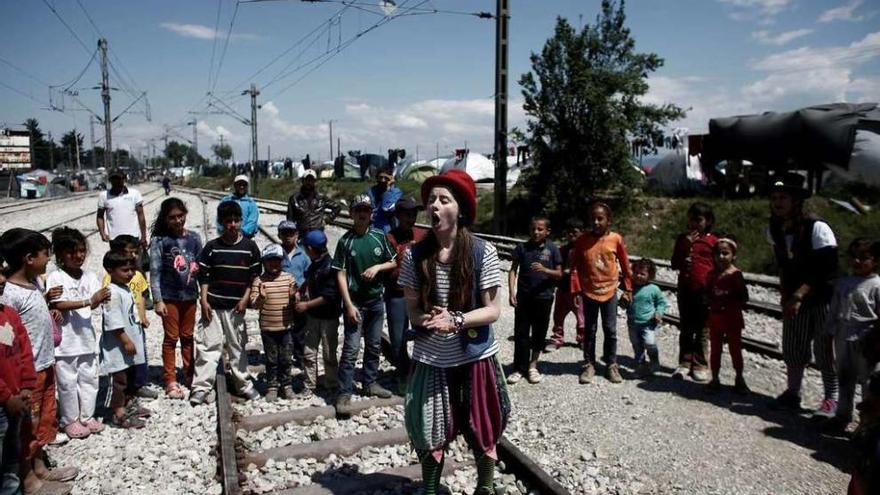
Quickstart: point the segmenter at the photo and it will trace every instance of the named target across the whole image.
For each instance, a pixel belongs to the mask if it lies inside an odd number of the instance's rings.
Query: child
[[[564,234],[567,241],[559,250],[562,257],[562,274],[557,287],[553,315],[553,334],[550,341],[545,348],[544,352],[553,352],[564,344],[564,322],[569,313],[574,313],[576,320],[576,343],[581,347],[584,337],[584,329],[583,312],[575,309],[575,299],[576,295],[571,292],[569,260],[571,250],[576,240],[584,232],[584,224],[579,218],[569,218],[566,222],[566,230]]]
[[[656,342],[656,331],[667,308],[667,301],[659,287],[652,283],[656,274],[656,267],[652,260],[643,257],[632,264],[633,290],[632,302],[627,309],[627,320],[630,338],[634,351],[634,356],[637,363],[637,374],[646,377],[653,376],[659,367],[659,354]]]
[[[714,213],[710,206],[704,203],[697,202],[691,205],[687,213],[688,219],[688,232],[680,235],[676,241],[671,261],[671,267],[679,272],[677,298],[681,323],[679,337],[679,365],[672,378],[681,379],[690,374],[696,382],[706,382],[709,378],[706,372],[708,343],[707,336],[704,332],[707,310],[705,305],[707,276],[714,269],[713,248],[718,238],[711,232],[715,221]]]
[[[30,410],[30,398],[37,380],[29,338],[17,312],[9,306],[0,303],[0,493],[20,493],[19,467],[21,427],[22,420]],[[0,296],[2,296],[6,285],[6,279],[0,269]]]
[[[111,391],[107,401],[112,414],[110,420],[111,425],[121,429],[143,428],[145,424],[141,417],[143,416],[135,398],[135,366],[145,362],[143,329],[137,319],[135,303],[129,285],[135,273],[134,261],[126,254],[116,251],[108,251],[103,258],[103,265],[110,278],[110,298],[103,308],[103,322],[100,342],[102,370],[111,376]]]
[[[179,339],[181,346],[182,369],[184,384],[191,386],[193,371],[194,344],[193,337],[196,315],[196,301],[198,297],[197,257],[202,248],[202,241],[198,233],[185,228],[188,209],[179,198],[169,198],[163,201],[153,226],[150,247],[150,285],[156,314],[162,319],[164,337],[162,347],[163,371],[166,395],[173,399],[184,399],[184,393],[177,381],[175,348]]]
[[[79,231],[68,227],[61,227],[52,232],[52,243],[59,269],[51,273],[46,281],[48,286],[62,286],[63,294],[51,303],[51,307],[60,311],[63,318],[61,326],[62,342],[55,348],[58,401],[62,428],[69,438],[80,439],[103,430],[104,425],[93,417],[98,391],[98,362],[95,334],[92,324],[92,311],[109,298],[111,290],[102,288],[97,276],[82,269],[87,253],[86,239]]]
[[[306,393],[312,393],[317,386],[318,371],[317,362],[317,353],[319,342],[323,349],[324,387],[333,392],[337,387],[338,361],[337,357],[338,339],[338,324],[341,311],[341,298],[339,293],[337,277],[331,266],[334,261],[327,251],[327,238],[322,230],[312,230],[304,236],[303,243],[312,262],[306,273],[306,283],[300,290],[300,301],[294,306],[297,313],[306,315],[304,361]]]
[[[69,486],[57,482],[74,480],[79,471],[73,467],[48,469],[43,457],[43,447],[53,441],[58,431],[52,321],[47,299],[52,300],[60,296],[62,291],[60,287],[54,287],[44,296],[39,277],[45,273],[49,259],[50,241],[40,233],[28,229],[14,228],[5,232],[0,238],[0,252],[8,265],[5,274],[7,281],[0,302],[21,315],[21,321],[27,332],[33,354],[36,382],[30,396],[30,411],[23,419],[21,431],[22,460],[21,479],[22,490],[29,493],[43,489],[64,491]]]
[[[344,306],[345,322],[341,365],[339,371],[340,393],[336,402],[337,408],[346,411],[353,392],[354,370],[360,346],[361,332],[364,338],[365,346],[363,363],[364,373],[363,390],[366,395],[390,398],[393,394],[375,381],[378,373],[381,335],[384,316],[382,272],[392,270],[396,267],[395,254],[382,231],[371,227],[372,204],[368,196],[362,194],[355,197],[350,208],[353,226],[338,242],[332,266],[337,272],[337,280]]]
[[[260,396],[248,378],[246,353],[247,334],[244,316],[250,299],[251,283],[262,272],[260,251],[255,242],[243,235],[240,229],[242,218],[241,207],[234,201],[223,201],[218,205],[217,218],[223,228],[222,235],[208,242],[198,257],[199,265],[200,301],[202,316],[196,336],[196,361],[190,403],[194,406],[212,401],[211,392],[221,354],[226,351],[233,386],[241,396],[250,401]]]
[[[291,340],[294,322],[293,306],[290,301],[296,296],[297,285],[293,275],[281,270],[282,260],[284,256],[283,248],[277,244],[268,244],[262,251],[263,274],[253,280],[250,293],[251,306],[260,310],[259,321],[262,342],[266,358],[266,377],[268,384],[267,392],[265,396],[266,401],[273,402],[277,399],[280,387],[282,399],[292,399],[294,394],[291,385]]]
[[[851,258],[852,275],[839,279],[836,284],[829,308],[828,333],[833,335],[839,385],[839,398],[835,416],[827,421],[823,428],[830,433],[843,433],[852,420],[855,388],[860,385],[864,397],[869,369],[864,353],[866,338],[880,320],[880,277],[876,273],[880,260],[880,243],[864,238],[856,238],[849,246],[848,252]]]
[[[305,272],[311,262],[299,242],[299,230],[296,221],[284,220],[278,224],[278,236],[284,251],[284,256],[281,269],[293,276],[298,287],[302,286],[305,282]],[[295,313],[292,337],[292,368],[303,368],[305,315]],[[293,374],[297,374],[295,369]]]
[[[398,200],[394,206],[394,214],[397,221],[396,226],[386,233],[387,240],[394,249],[396,254],[395,259],[397,265],[386,277],[384,298],[391,346],[391,359],[396,371],[397,383],[397,393],[405,395],[407,378],[410,366],[410,362],[405,335],[410,326],[406,308],[406,301],[402,289],[398,284],[400,265],[404,251],[414,243],[420,242],[424,238],[426,231],[422,228],[416,228],[415,225],[419,211],[425,208],[411,196]]]
[[[734,236],[727,235],[718,238],[713,248],[715,260],[715,269],[708,274],[706,283],[708,312],[707,323],[711,346],[711,356],[710,361],[712,378],[707,386],[710,393],[720,391],[720,368],[723,343],[727,342],[736,376],[734,389],[735,393],[743,395],[750,392],[743,377],[742,332],[744,327],[743,308],[748,300],[748,292],[742,272],[734,265],[736,259],[737,245]]]
[[[514,335],[515,339],[513,371],[507,378],[507,383],[516,384],[526,374],[529,382],[535,384],[541,382],[541,375],[537,367],[538,360],[545,341],[549,323],[551,307],[556,283],[562,275],[562,256],[553,242],[547,239],[551,231],[548,217],[539,215],[532,218],[530,225],[531,236],[529,240],[515,247],[508,276],[510,305],[515,308],[515,318]]]
[[[583,384],[590,383],[595,375],[595,353],[597,325],[598,319],[601,314],[604,337],[603,361],[607,364],[606,378],[613,383],[622,382],[617,361],[617,309],[618,297],[617,292],[622,274],[625,289],[622,296],[625,301],[630,301],[632,296],[632,286],[628,256],[622,236],[610,230],[612,212],[610,206],[601,202],[595,202],[591,209],[592,230],[580,236],[571,251],[571,273],[572,293],[580,295],[581,305],[584,312],[586,332],[583,349],[585,363],[578,381]]]
[[[145,330],[150,324],[146,314],[146,304],[145,300],[149,289],[149,284],[144,274],[136,268],[141,265],[138,260],[140,249],[140,241],[135,237],[128,235],[120,235],[110,240],[110,250],[126,255],[134,262],[135,270],[133,277],[129,283],[129,288],[134,299],[136,308],[136,314],[139,323]],[[135,364],[133,386],[135,390],[135,395],[139,398],[146,400],[152,400],[158,398],[158,392],[146,387],[148,380],[148,367],[146,353],[144,363]],[[111,282],[109,274],[103,278],[102,285],[107,288]],[[146,352],[146,342],[141,345]]]
[[[874,372],[867,381],[863,389],[863,401],[856,407],[859,411],[859,425],[852,438],[852,448],[857,453],[853,457],[855,461],[855,465],[851,471],[852,475],[847,492],[848,495],[868,495],[880,492],[880,372]]]

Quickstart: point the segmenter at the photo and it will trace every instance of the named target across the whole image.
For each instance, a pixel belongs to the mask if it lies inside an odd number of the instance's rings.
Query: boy
[[[537,367],[538,360],[546,338],[556,283],[562,277],[562,256],[553,242],[547,239],[550,233],[550,220],[545,216],[539,215],[532,218],[530,226],[531,236],[529,240],[516,246],[512,257],[511,268],[508,275],[509,289],[509,303],[515,310],[514,337],[515,341],[513,370],[506,381],[510,384],[516,384],[526,374],[530,383],[535,384],[540,382],[542,377]]]
[[[344,306],[345,321],[342,360],[339,371],[340,393],[336,400],[337,411],[347,411],[353,391],[354,369],[360,346],[360,340],[362,331],[365,342],[363,366],[364,372],[363,391],[367,395],[390,399],[392,393],[375,381],[378,373],[380,345],[384,307],[382,302],[383,290],[383,278],[380,273],[395,268],[394,253],[383,232],[370,226],[372,205],[369,197],[363,194],[355,197],[350,208],[353,226],[338,242],[332,266],[337,272],[337,279]]]
[[[553,316],[553,335],[543,351],[547,353],[553,352],[564,344],[564,326],[565,320],[569,313],[574,313],[576,321],[576,343],[580,346],[583,341],[585,332],[584,325],[583,311],[575,308],[575,295],[570,291],[570,283],[569,254],[575,242],[584,231],[584,224],[580,219],[572,217],[566,221],[565,237],[568,243],[559,248],[562,259],[563,272],[557,287]]]
[[[30,408],[30,399],[31,393],[36,384],[36,375],[31,347],[27,332],[15,310],[8,306],[0,304],[0,493],[17,493],[20,489],[19,468],[21,425],[22,418],[27,415]],[[6,278],[0,270],[0,297],[3,293],[6,285]]]
[[[143,273],[137,269],[138,264],[139,244],[138,238],[128,235],[120,235],[110,240],[110,251],[121,253],[133,261],[135,269],[134,274],[128,286],[134,299],[138,321],[144,330],[150,327],[150,323],[146,313],[146,298],[149,293],[149,284]],[[149,375],[146,353],[146,341],[142,344],[145,354],[145,361],[134,366],[133,382],[129,385],[134,388],[136,397],[146,400],[153,400],[158,398],[158,392],[146,387]],[[102,287],[109,287],[111,279],[108,273],[102,280]]]
[[[240,230],[242,219],[242,209],[235,201],[223,201],[218,206],[217,219],[223,226],[222,234],[206,244],[199,256],[200,303],[202,315],[196,334],[196,362],[190,403],[194,406],[212,401],[211,391],[222,352],[226,351],[233,385],[240,395],[249,401],[260,396],[248,378],[246,353],[247,335],[244,315],[250,299],[251,283],[261,272],[260,252],[255,242],[243,235]]]
[[[112,414],[110,420],[111,425],[121,429],[143,428],[145,424],[140,416],[145,416],[146,411],[139,408],[135,398],[136,387],[135,382],[136,366],[145,363],[144,339],[143,330],[137,319],[134,298],[129,285],[135,274],[134,261],[126,254],[116,251],[108,251],[103,258],[103,266],[110,277],[110,299],[103,307],[103,323],[100,341],[101,363],[102,370],[111,376],[111,390],[108,402]]]
[[[56,394],[54,366],[53,323],[47,301],[58,297],[62,291],[60,287],[52,288],[45,297],[38,278],[45,273],[49,257],[50,241],[40,233],[28,229],[14,228],[5,232],[0,238],[0,252],[8,265],[5,273],[7,280],[0,302],[21,315],[21,321],[27,332],[33,355],[33,365],[37,377],[30,396],[30,411],[23,418],[21,430],[22,463],[21,470],[21,489],[26,492],[35,492],[42,489],[63,491],[71,489],[68,485],[56,482],[70,481],[76,477],[78,470],[72,467],[49,470],[44,460],[43,447],[55,439],[58,431]]]
[[[334,260],[327,251],[327,238],[323,231],[313,230],[304,235],[303,242],[311,262],[306,274],[306,283],[300,290],[300,300],[295,307],[296,313],[306,315],[305,342],[303,361],[305,373],[305,391],[307,395],[317,388],[318,371],[317,366],[317,352],[319,343],[323,348],[323,361],[325,374],[324,387],[333,392],[337,387],[338,360],[337,356],[338,340],[338,323],[341,312],[337,277],[331,266]]]
[[[259,321],[262,342],[266,358],[266,375],[268,386],[265,398],[267,402],[275,402],[280,388],[282,398],[287,399],[293,398],[290,373],[291,363],[291,334],[294,323],[293,307],[291,301],[296,295],[297,285],[292,274],[282,271],[281,267],[284,256],[283,248],[277,244],[268,244],[262,251],[263,272],[261,276],[254,278],[250,293],[251,306],[260,310]]]
[[[660,366],[656,335],[658,326],[662,323],[662,319],[667,307],[667,301],[659,287],[652,282],[656,275],[656,267],[653,261],[647,258],[642,258],[632,263],[633,291],[633,298],[627,310],[627,322],[631,344],[634,350],[634,356],[637,364],[636,373],[642,377],[652,377]]]
[[[400,267],[405,251],[413,244],[421,241],[426,233],[425,229],[415,228],[418,212],[424,208],[421,204],[417,203],[413,197],[409,196],[397,201],[394,210],[398,225],[386,234],[388,241],[395,250],[396,256],[396,265],[386,278],[385,295],[385,303],[391,347],[391,356],[396,373],[397,381],[397,393],[403,396],[406,392],[406,385],[410,363],[405,335],[409,327],[409,321],[406,309],[406,302],[402,288],[398,284]]]
[[[285,220],[278,225],[278,236],[284,251],[281,268],[285,272],[292,274],[298,287],[302,287],[305,282],[305,272],[310,263],[309,258],[299,243],[299,232],[297,222]],[[292,367],[301,369],[303,364],[305,316],[295,312],[292,339]]]
[[[825,430],[832,433],[843,433],[852,420],[855,388],[857,384],[861,385],[864,394],[866,380],[869,373],[867,361],[863,353],[866,338],[880,319],[880,277],[875,273],[880,262],[880,243],[864,238],[856,238],[850,245],[848,250],[851,258],[852,275],[839,279],[835,286],[829,309],[828,334],[833,335],[839,386],[839,398],[835,416],[827,421],[824,426]]]

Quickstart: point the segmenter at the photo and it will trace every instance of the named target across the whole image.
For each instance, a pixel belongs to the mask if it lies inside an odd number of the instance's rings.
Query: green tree
[[[663,59],[653,53],[638,53],[629,29],[625,25],[624,1],[616,6],[614,0],[603,0],[595,24],[584,26],[579,32],[563,18],[558,18],[553,36],[547,40],[541,53],[531,55],[532,71],[523,75],[520,80],[527,116],[528,142],[535,161],[535,168],[526,178],[530,207],[539,209],[545,208],[558,218],[583,214],[594,192],[611,189],[617,194],[628,194],[637,177],[631,166],[629,138],[654,134],[659,127],[684,116],[683,110],[673,104],[655,105],[643,103],[642,98],[648,91],[647,77],[663,65]]]
[[[226,144],[216,144],[212,146],[212,151],[219,160],[224,163],[232,157],[232,149],[230,145]]]
[[[72,130],[63,135],[60,142],[63,156],[65,160],[70,160],[69,167],[75,167],[77,162],[77,154],[79,153],[81,158],[83,151],[83,143],[84,139],[82,135],[76,132],[76,130]]]
[[[183,161],[189,153],[189,147],[176,141],[171,141],[166,145],[164,152],[165,157],[174,164],[175,167],[179,167],[182,165]]]

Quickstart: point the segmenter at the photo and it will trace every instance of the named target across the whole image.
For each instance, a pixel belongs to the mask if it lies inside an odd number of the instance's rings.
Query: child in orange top
[[[595,202],[591,210],[591,220],[592,230],[580,236],[571,251],[570,257],[572,294],[581,294],[580,310],[584,312],[586,332],[583,349],[585,363],[579,381],[583,384],[591,382],[595,374],[595,340],[599,315],[601,314],[604,338],[603,361],[607,364],[606,377],[613,383],[622,382],[617,363],[617,293],[621,275],[623,276],[624,290],[622,297],[626,301],[630,301],[632,296],[632,286],[628,256],[622,236],[610,230],[612,211],[606,203]]]

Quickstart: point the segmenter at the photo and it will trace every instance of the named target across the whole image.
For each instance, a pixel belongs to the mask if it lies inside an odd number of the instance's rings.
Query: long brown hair
[[[451,269],[449,275],[450,285],[448,299],[448,309],[456,311],[463,311],[469,305],[473,286],[473,275],[474,269],[472,255],[473,235],[467,227],[459,225],[452,253]],[[420,263],[420,269],[424,280],[420,292],[423,310],[427,311],[438,301],[437,296],[436,266],[437,266],[440,247],[435,233],[431,229],[422,242],[425,255]]]

